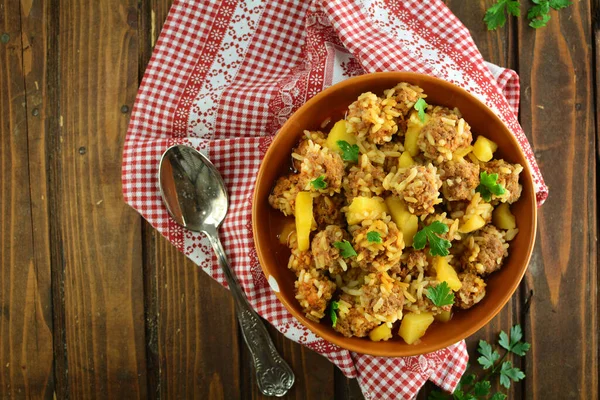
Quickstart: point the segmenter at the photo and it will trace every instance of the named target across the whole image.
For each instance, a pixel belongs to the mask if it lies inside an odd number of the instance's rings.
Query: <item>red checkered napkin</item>
[[[466,29],[440,0],[401,0],[290,1],[243,0],[205,1],[177,0],[172,7],[143,80],[132,115],[124,151],[122,180],[125,200],[178,248],[221,284],[226,285],[221,272],[214,262],[209,243],[202,235],[183,230],[171,220],[161,202],[156,178],[159,158],[168,146],[178,143],[191,144],[209,156],[222,174],[231,195],[231,208],[220,234],[233,267],[250,302],[260,315],[288,337],[326,356],[348,376],[357,378],[367,399],[412,398],[427,379],[450,391],[454,389],[465,368],[468,357],[464,341],[428,355],[402,358],[379,358],[348,352],[316,336],[299,324],[275,297],[276,282],[267,282],[260,268],[252,240],[251,203],[254,181],[260,162],[274,135],[289,116],[309,98],[334,83],[366,72],[400,70],[431,74],[461,86],[490,106],[510,128],[523,148],[533,173],[538,203],[545,201],[547,191],[529,145],[516,118],[519,96],[518,77],[515,72],[485,63]]]

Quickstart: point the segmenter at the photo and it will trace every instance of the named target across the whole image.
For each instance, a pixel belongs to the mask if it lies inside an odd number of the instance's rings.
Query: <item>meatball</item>
[[[387,271],[395,265],[399,263],[404,245],[402,235],[395,224],[388,215],[384,220],[380,219],[370,223],[365,226],[354,226],[350,228],[353,238],[353,246],[357,254],[355,259],[358,264],[363,270],[372,272],[383,271]],[[375,233],[379,240],[372,240]]]
[[[459,274],[458,277],[462,283],[461,289],[455,293],[455,305],[462,309],[468,309],[482,300],[487,292],[485,291],[486,284],[483,279],[469,272]]]
[[[359,164],[351,167],[348,174],[344,177],[343,182],[344,193],[348,203],[351,203],[353,198],[360,196],[366,197],[379,196],[384,192],[383,181],[386,175],[382,167],[380,166],[374,166],[370,161],[367,155],[362,154],[359,160]]]
[[[326,136],[323,132],[319,131],[311,131],[305,130],[304,133],[305,136],[300,140],[297,146],[293,149],[292,154],[293,166],[296,171],[300,171],[302,162],[302,158],[308,153],[309,145],[309,140],[323,147],[326,142]]]
[[[272,207],[281,211],[286,216],[294,215],[296,196],[300,190],[298,185],[299,177],[297,174],[289,174],[289,175],[280,177],[277,181],[273,190],[268,199],[269,203]]]
[[[398,162],[401,155],[404,150],[404,146],[400,143],[394,142],[388,142],[378,148],[385,156],[383,167],[385,171],[389,172],[394,167],[398,168]]]
[[[430,163],[427,167],[418,165],[405,169],[401,169],[395,173],[391,173],[386,176],[383,182],[383,187],[387,190],[402,197],[407,204],[410,212],[416,215],[426,215],[434,212],[434,206],[442,202],[442,200],[439,196],[439,190],[442,185],[442,182],[437,174],[437,169]]]
[[[324,316],[327,305],[333,294],[336,288],[335,283],[328,279],[322,272],[313,269],[311,270],[304,270],[299,274],[298,279],[295,283],[296,293],[296,298],[299,302],[307,318],[317,322]]]
[[[419,146],[426,158],[439,162],[452,159],[452,153],[459,149],[468,147],[472,141],[472,136],[469,125],[461,117],[460,119],[454,114],[446,116],[432,116],[422,129],[417,140]]]
[[[398,126],[395,119],[401,115],[394,107],[395,101],[391,99],[381,99],[371,92],[367,92],[360,95],[357,100],[348,107],[348,113],[346,119],[348,131],[355,134],[360,139],[367,139],[376,144],[382,144],[391,140],[393,135],[398,131]]]
[[[397,320],[404,303],[404,299],[403,290],[397,281],[391,278],[385,271],[384,273],[370,274],[365,277],[365,283],[361,288],[362,294],[360,297],[361,304],[364,305],[366,312],[377,317],[377,319],[385,319],[385,322],[394,322]]]
[[[307,148],[300,167],[299,186],[301,190],[308,191],[318,192],[322,194],[332,195],[341,191],[342,179],[344,175],[344,164],[342,159],[337,152],[330,151],[327,147],[323,147],[315,143],[311,140],[308,140]],[[313,181],[321,177],[325,183],[325,187],[321,188],[316,187]]]
[[[288,268],[295,272],[297,276],[304,270],[314,268],[314,262],[311,251],[301,251],[298,249],[297,236],[296,232],[292,232],[289,237],[288,242],[291,252],[291,254],[288,263]]]
[[[412,110],[416,102],[421,98],[425,98],[427,96],[423,93],[423,89],[405,82],[401,82],[393,88],[384,91],[384,97],[387,99],[393,99],[395,102],[394,108],[399,112],[401,116],[406,117]]]
[[[346,314],[339,313],[337,322],[334,328],[336,331],[347,337],[353,337],[351,336],[362,337],[367,336],[369,332],[380,324],[379,321],[367,319],[364,312],[352,306]]]
[[[341,194],[337,194],[333,196],[320,195],[313,199],[313,212],[315,220],[319,229],[324,229],[329,225],[336,225],[345,226],[346,220],[344,213],[341,210],[343,206],[344,200],[343,196]]]
[[[508,244],[506,244],[503,234],[498,229],[492,225],[488,225],[481,230],[476,232],[467,239],[465,243],[466,247],[461,259],[461,263],[465,272],[469,272],[485,276],[499,269],[502,265],[504,259],[508,254]]]
[[[438,169],[442,183],[442,192],[445,198],[450,201],[470,200],[474,194],[476,188],[479,184],[479,165],[468,162],[462,159],[456,160],[449,160],[440,164]]]
[[[492,195],[492,200],[497,199],[503,202],[513,203],[519,199],[521,195],[522,187],[519,183],[519,175],[524,168],[519,164],[511,164],[501,159],[498,160],[493,160],[482,165],[482,169],[489,174],[493,173],[498,174],[497,183],[501,184],[506,190],[504,194],[500,196]]]
[[[347,270],[348,266],[344,260],[340,255],[340,250],[334,246],[334,243],[349,239],[349,234],[338,226],[334,225],[329,225],[323,230],[317,233],[314,237],[311,243],[311,249],[316,268],[320,270],[328,270],[332,273],[337,274]]]

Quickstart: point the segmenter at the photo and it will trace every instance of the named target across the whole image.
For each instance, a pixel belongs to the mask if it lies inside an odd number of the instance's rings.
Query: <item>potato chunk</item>
[[[287,245],[290,234],[296,230],[295,223],[294,221],[290,220],[284,224],[284,225],[279,235],[278,236],[279,242],[284,245]]]
[[[400,157],[398,162],[398,166],[401,168],[406,168],[415,165],[415,163],[411,155],[408,151],[404,151]]]
[[[346,121],[343,119],[335,123],[328,135],[326,142],[326,146],[330,149],[339,153],[342,154],[342,151],[339,146],[337,142],[340,141],[346,141],[351,145],[356,144],[357,140],[354,134],[347,132],[346,125]]]
[[[437,276],[437,280],[441,282],[446,282],[450,288],[454,291],[458,291],[463,286],[456,272],[452,266],[448,262],[447,257],[435,257],[433,263]]]
[[[486,223],[484,219],[481,216],[477,215],[473,215],[467,219],[459,228],[458,231],[462,233],[469,233],[482,228]]]
[[[313,224],[313,199],[310,193],[301,191],[297,195],[295,205],[295,220],[298,245],[298,250],[303,251],[308,250],[310,243],[310,234]]]
[[[493,212],[492,217],[493,224],[498,228],[508,230],[516,228],[516,221],[515,216],[511,213],[510,208],[508,203],[502,203],[498,206],[497,206]]]
[[[452,311],[450,310],[446,311],[442,311],[441,313],[434,316],[435,320],[441,322],[445,323],[449,321],[452,317]]]
[[[405,246],[412,246],[414,237],[418,230],[418,217],[410,212],[404,200],[396,196],[389,196],[384,200],[388,208],[393,221],[398,227],[402,233]]]
[[[409,345],[414,343],[421,338],[434,320],[433,314],[430,312],[424,312],[419,314],[411,313],[404,315],[399,330],[399,334],[405,341]]]
[[[479,160],[483,162],[489,162],[493,157],[493,153],[497,150],[498,146],[496,143],[488,139],[483,136],[478,136],[478,137],[473,147],[473,153],[477,158]]]
[[[347,221],[349,225],[356,225],[366,219],[379,219],[383,213],[388,213],[388,209],[383,199],[379,197],[366,197],[358,196],[353,199],[346,213]]]
[[[473,146],[469,145],[468,147],[464,148],[460,148],[456,150],[453,154],[453,159],[456,158],[463,158],[473,151]]]
[[[375,328],[369,333],[369,337],[371,341],[379,341],[383,340],[384,341],[388,340],[392,337],[392,333],[391,328],[386,325],[385,323]]]
[[[404,146],[405,150],[413,157],[419,153],[418,140],[419,134],[423,127],[427,122],[429,117],[426,113],[425,118],[425,122],[421,122],[418,116],[418,112],[413,112],[410,116],[407,125],[407,131],[405,135],[405,139]]]

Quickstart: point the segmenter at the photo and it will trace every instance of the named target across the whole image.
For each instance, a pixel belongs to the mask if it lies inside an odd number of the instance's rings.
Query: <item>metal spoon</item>
[[[221,176],[212,163],[203,155],[189,146],[175,145],[166,150],[161,159],[159,169],[159,184],[162,198],[169,212],[178,224],[193,231],[206,233],[211,243],[235,300],[237,315],[244,339],[252,355],[256,373],[258,386],[263,395],[283,397],[293,385],[295,378],[291,369],[278,353],[264,325],[248,303],[230,266],[218,236],[218,229],[227,214],[229,203],[227,191]]]

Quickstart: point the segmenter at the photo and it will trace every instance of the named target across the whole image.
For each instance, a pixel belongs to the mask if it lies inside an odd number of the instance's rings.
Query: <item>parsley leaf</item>
[[[448,249],[451,247],[451,242],[437,235],[447,233],[449,229],[448,226],[439,221],[433,221],[430,225],[425,227],[415,234],[413,241],[413,249],[420,250],[424,248],[428,241],[430,248],[429,254],[433,256],[447,256],[449,253]]]
[[[459,384],[462,386],[469,386],[473,384],[477,378],[475,374],[471,374],[467,375],[465,373],[461,379]],[[470,366],[467,366],[467,370],[469,367]]]
[[[338,241],[334,242],[334,246],[338,249],[340,250],[340,254],[344,257],[349,257],[356,256],[357,254],[350,243],[346,240],[342,240],[344,241]]]
[[[541,15],[541,18],[532,19],[530,23],[529,24],[530,27],[537,29],[543,27],[545,27],[547,23],[550,19],[551,17],[549,13]]]
[[[480,176],[480,184],[476,187],[476,191],[479,192],[484,200],[489,202],[491,200],[492,194],[498,196],[503,195],[506,191],[504,187],[501,184],[497,183],[498,178],[498,174],[489,174],[485,171],[481,171]]]
[[[487,342],[483,340],[480,340],[479,343],[478,351],[481,355],[477,360],[479,364],[484,368],[482,369],[487,369],[492,368],[494,364],[500,357],[497,351],[493,350],[491,345]]]
[[[368,242],[375,243],[382,243],[382,241],[380,233],[375,231],[371,231],[366,234]]]
[[[519,356],[524,356],[530,348],[532,346],[528,343],[518,342],[515,346],[511,348],[511,352]]]
[[[500,392],[496,392],[489,400],[504,400],[508,397],[506,395]]]
[[[339,303],[336,301],[332,301],[330,304],[329,312],[333,327],[336,327],[338,317],[337,316],[336,310],[340,309],[339,308]]]
[[[325,176],[323,175],[322,175],[317,178],[311,181],[310,183],[313,187],[314,189],[318,190],[327,188],[327,184],[324,180]]]
[[[335,143],[337,143],[339,147],[342,152],[342,159],[345,161],[358,162],[359,147],[355,144],[351,145],[345,140],[339,140]]]
[[[504,26],[506,22],[506,13],[519,17],[520,15],[520,5],[518,0],[498,0],[495,4],[488,9],[484,17],[484,21],[487,25],[488,30],[493,30]]]
[[[424,99],[423,98],[419,98],[419,99],[414,105],[414,109],[418,111],[418,115],[420,120],[424,123],[425,121],[425,111],[428,105]]]
[[[426,293],[426,297],[429,298],[436,307],[441,307],[454,304],[454,294],[451,290],[446,281],[444,281],[434,287],[429,287]]]
[[[490,392],[491,387],[491,383],[488,381],[479,381],[481,382],[477,382],[474,386],[474,395],[478,397],[481,396],[487,396]]]
[[[519,381],[525,378],[525,374],[518,368],[512,367],[512,363],[510,361],[506,361],[501,365],[500,376],[500,384],[506,388],[510,388],[511,380],[515,382]]]
[[[520,325],[516,325],[511,328],[510,335],[510,340],[507,334],[503,331],[500,332],[499,339],[499,345],[505,349],[515,354],[523,357],[530,348],[530,344],[519,341],[523,338],[522,330]]]
[[[556,10],[561,10],[559,9],[565,8],[573,4],[570,0],[551,0],[549,1],[550,7],[551,7]]]

